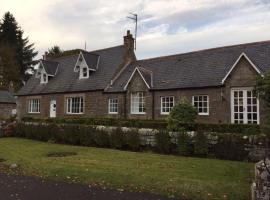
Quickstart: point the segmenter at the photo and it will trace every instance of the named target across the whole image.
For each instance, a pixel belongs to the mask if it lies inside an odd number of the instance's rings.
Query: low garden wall
[[[142,151],[146,149],[150,149],[159,153],[179,155],[206,157],[232,160],[249,161],[257,161],[262,159],[266,155],[265,152],[269,153],[267,136],[260,134],[253,135],[248,135],[236,133],[223,133],[197,130],[179,133],[175,132],[169,132],[163,129],[141,128],[122,127],[104,126],[98,125],[47,123],[49,122],[25,122],[17,124],[16,129],[13,133],[13,136],[22,137],[43,141],[76,145],[100,147],[112,148],[124,150],[138,151]]]

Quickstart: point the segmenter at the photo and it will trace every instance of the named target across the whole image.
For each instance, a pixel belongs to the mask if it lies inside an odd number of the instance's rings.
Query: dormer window
[[[48,83],[49,80],[57,74],[59,64],[58,62],[43,60],[41,60],[38,68],[36,74],[36,78],[39,78],[41,84]]]
[[[80,53],[78,57],[77,61],[74,68],[74,72],[79,72],[79,79],[82,79],[89,78],[90,72],[95,72],[98,68],[99,58],[100,56],[96,54],[87,52],[80,52]]]

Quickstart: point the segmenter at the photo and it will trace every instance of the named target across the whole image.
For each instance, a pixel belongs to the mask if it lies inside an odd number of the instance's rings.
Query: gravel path
[[[139,193],[98,188],[99,187],[90,187],[83,185],[77,184],[73,184],[61,182],[47,181],[34,177],[30,177],[10,175],[0,173],[0,199],[3,200],[167,200],[170,198],[150,194],[146,193]]]

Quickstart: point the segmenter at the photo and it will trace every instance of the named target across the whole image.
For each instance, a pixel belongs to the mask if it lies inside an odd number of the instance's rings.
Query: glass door
[[[259,124],[259,103],[252,89],[232,89],[231,96],[231,115],[232,123],[239,124]]]

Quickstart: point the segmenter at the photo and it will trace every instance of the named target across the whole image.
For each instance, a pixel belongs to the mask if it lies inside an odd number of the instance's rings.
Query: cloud
[[[138,13],[139,18],[138,27],[137,52],[138,58],[143,58],[153,56],[165,55],[218,46],[270,39],[270,0],[212,0],[139,0],[135,1],[129,0],[78,0],[74,1],[58,0],[49,0],[45,1],[37,0],[1,0],[0,7],[0,15],[9,10],[14,15],[25,32],[25,36],[29,36],[30,40],[35,43],[36,48],[41,54],[50,47],[56,44],[65,49],[83,48],[86,41],[87,43],[87,49],[90,50],[122,44],[122,38],[128,28],[134,30],[134,25],[126,16],[131,12]]]

